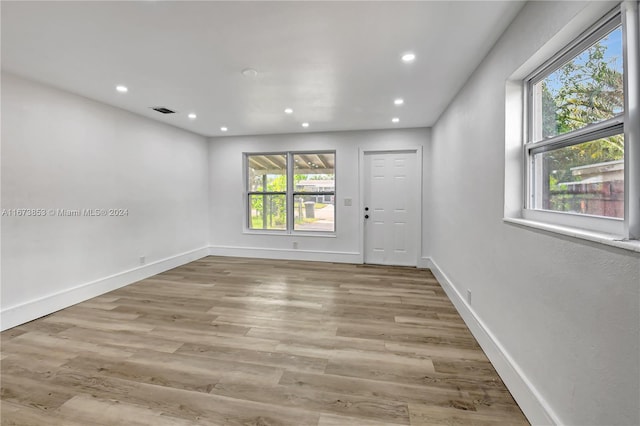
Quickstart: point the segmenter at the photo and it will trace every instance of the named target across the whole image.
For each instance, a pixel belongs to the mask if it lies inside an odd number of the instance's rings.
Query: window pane
[[[622,27],[617,27],[595,43],[541,81],[533,86],[533,140],[540,140],[579,129],[589,124],[603,121],[623,112],[624,108],[622,37]]]
[[[334,172],[335,168],[335,153],[320,153],[318,154],[297,154],[293,155],[294,165],[294,190],[297,192],[335,192],[335,176]]]
[[[248,174],[249,192],[285,192],[287,187],[287,172],[287,156],[283,154],[276,154],[274,155],[251,155],[247,156],[248,164]]]
[[[311,231],[325,231],[334,232],[334,227],[335,206],[333,194],[313,195],[294,194],[294,230]]]
[[[275,229],[282,230],[286,229],[286,196],[282,194],[253,194],[249,196],[250,221],[249,225],[250,229]]]
[[[620,134],[614,136],[533,155],[534,167],[534,206],[538,209],[620,218],[624,218],[624,136]]]

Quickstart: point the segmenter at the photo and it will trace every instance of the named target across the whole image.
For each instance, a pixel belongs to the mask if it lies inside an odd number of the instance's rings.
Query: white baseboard
[[[363,263],[363,258],[361,253],[357,252],[316,251],[310,250],[298,250],[251,247],[215,246],[209,246],[209,254],[213,256],[223,256],[270,259],[314,261],[359,264]]]
[[[156,261],[151,263],[83,284],[52,294],[4,309],[0,313],[0,330],[5,330],[41,317],[113,290],[201,258],[207,256],[209,252],[208,247],[204,247]]]
[[[465,297],[458,291],[446,275],[439,267],[433,259],[428,258],[428,267],[434,275],[484,351],[531,424],[538,425],[556,425],[563,424],[546,401],[524,374],[522,370],[472,308],[467,302]]]

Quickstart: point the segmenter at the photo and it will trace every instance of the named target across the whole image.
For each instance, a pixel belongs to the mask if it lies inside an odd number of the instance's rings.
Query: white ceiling
[[[211,2],[195,1],[83,2],[1,2],[2,69],[207,136],[280,133],[431,126],[523,5],[521,1],[335,2]],[[177,114],[165,116],[150,109],[154,105],[177,110]],[[403,52],[414,52],[418,58],[411,64],[401,62]],[[257,69],[258,77],[245,77],[240,72],[247,67]],[[115,92],[117,83],[129,87],[127,94]],[[398,96],[406,101],[401,107],[393,104]],[[294,108],[290,116],[283,112],[286,107]],[[194,121],[186,116],[191,112],[198,114]],[[401,119],[397,124],[390,122],[393,116]],[[301,127],[302,121],[311,123],[307,129]],[[226,134],[220,131],[221,125],[229,128]]]

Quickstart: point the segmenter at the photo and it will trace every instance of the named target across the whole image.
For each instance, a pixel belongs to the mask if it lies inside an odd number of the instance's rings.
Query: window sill
[[[638,253],[640,253],[640,240],[621,240],[619,236],[564,226],[554,225],[546,223],[530,220],[518,218],[503,218],[504,222],[512,224],[541,230],[580,239],[602,244]]]
[[[264,235],[286,237],[310,237],[331,238],[335,238],[337,237],[336,233],[324,232],[311,233],[307,232],[299,231],[289,233],[285,231],[274,231],[248,230],[244,230],[242,234],[249,235]]]

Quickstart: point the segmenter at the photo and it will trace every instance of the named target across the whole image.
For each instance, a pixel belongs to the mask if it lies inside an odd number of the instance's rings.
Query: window
[[[300,231],[307,232],[335,232],[335,152],[285,152],[287,153],[245,154],[247,185],[248,222],[247,228],[251,230],[273,230],[288,233]]]
[[[286,229],[287,225],[286,217],[287,167],[287,154],[274,154],[272,155],[248,155],[248,197],[250,216],[249,229]]]
[[[564,216],[560,224],[567,224],[567,219],[574,225],[601,231],[623,233],[628,186],[625,181],[625,167],[639,167],[624,158],[629,146],[627,125],[632,122],[626,109],[628,93],[626,54],[633,54],[623,49],[625,33],[619,7],[573,42],[526,79],[527,105],[525,152],[526,166],[525,214],[553,222],[552,217]]]
[[[335,154],[331,153],[319,154],[292,154],[294,173],[293,204],[294,202],[294,230],[315,231],[323,231],[334,232],[335,202],[335,185],[334,162]]]

